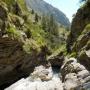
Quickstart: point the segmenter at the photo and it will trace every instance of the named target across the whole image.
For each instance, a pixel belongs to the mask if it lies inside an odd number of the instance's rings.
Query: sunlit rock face
[[[63,88],[64,86],[64,90],[90,90],[90,72],[88,70],[87,71],[85,67],[77,62],[77,59],[73,58],[69,58],[71,59],[66,59],[64,63],[61,68],[62,79],[64,84]]]
[[[4,90],[63,90],[63,85],[61,81],[60,82],[60,78],[53,74],[52,69],[51,67],[47,68],[46,68],[43,66],[38,66],[40,67],[36,67],[34,70],[34,72],[30,75],[31,76],[25,79],[24,78],[20,80],[6,89]]]
[[[84,30],[85,26],[89,24],[90,22],[90,3],[89,5],[85,5],[84,7],[79,9],[76,14],[74,18],[73,19],[71,26],[71,31],[69,37],[68,35],[67,44],[68,47],[66,47],[72,51],[74,43],[76,42],[78,37],[80,36],[78,35],[81,35]],[[82,44],[80,46],[83,44],[79,43]],[[86,42],[86,44],[87,44],[87,43]]]
[[[67,51],[71,53],[76,53],[76,57],[78,57],[78,62],[79,60],[80,64],[84,65],[90,72],[90,2],[87,3],[80,8],[77,12],[74,18],[73,19],[71,26],[71,31],[68,37],[67,38]]]
[[[38,66],[40,67],[36,67],[34,71],[31,75],[31,79],[34,81],[37,81],[35,80],[40,79],[42,81],[47,81],[51,80],[53,76],[51,67],[47,68],[46,68],[43,66]]]

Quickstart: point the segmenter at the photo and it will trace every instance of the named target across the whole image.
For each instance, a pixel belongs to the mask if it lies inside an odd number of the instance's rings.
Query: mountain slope
[[[32,9],[39,14],[45,15],[49,15],[47,14],[52,15],[53,15],[56,21],[57,21],[61,24],[65,26],[69,26],[70,24],[69,20],[65,15],[65,14],[56,8],[54,7],[42,0],[26,0],[27,7],[30,9],[31,8]]]

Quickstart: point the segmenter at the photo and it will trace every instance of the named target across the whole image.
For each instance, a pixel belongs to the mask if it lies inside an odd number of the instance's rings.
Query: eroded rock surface
[[[51,67],[47,68],[43,66],[38,66],[40,67],[36,67],[34,71],[34,72],[30,75],[31,76],[26,79],[22,79],[9,87],[10,88],[4,89],[7,90],[63,90],[63,85],[60,80],[60,78],[54,76],[52,70],[52,68]]]
[[[61,67],[63,63],[64,59],[64,55],[63,52],[60,52],[60,53],[53,55],[52,53],[52,55],[48,57],[48,61],[52,64],[51,65],[55,67],[56,66],[57,67]]]
[[[86,90],[90,89],[90,73],[83,65],[79,64],[75,58],[71,58],[67,60],[66,59],[63,65],[62,66],[61,70],[62,78],[64,85],[64,89],[67,90],[81,90],[85,89]]]
[[[74,42],[76,42],[78,37],[80,36],[78,35],[81,35],[86,25],[88,25],[90,22],[90,2],[83,7],[78,10],[74,18],[73,19],[71,27],[71,31],[67,41],[67,47],[68,51],[72,51],[72,47],[74,44]],[[84,37],[84,39],[85,39],[85,38]]]
[[[71,59],[66,59],[63,64],[61,68],[61,73],[62,77],[60,76],[61,77],[57,76],[59,77],[55,76],[56,75],[52,72],[52,68],[50,67],[48,67],[48,68],[41,65],[41,66],[35,68],[33,73],[31,73],[31,74],[28,78],[24,79],[22,79],[9,87],[6,89],[4,90],[30,90],[28,89],[33,90],[44,90],[42,89],[47,90],[89,90],[90,88],[90,73],[83,65],[79,64],[75,58],[69,58]]]
[[[45,57],[42,56],[40,51],[40,53],[37,53],[35,50],[32,54],[28,54],[23,50],[22,45],[23,47],[23,43],[18,42],[17,40],[13,40],[8,38],[0,38],[0,88],[3,88],[2,84],[3,85],[4,85],[5,88],[5,85],[9,85],[23,77],[25,77],[29,75],[34,69],[35,67],[41,64],[43,65],[47,65],[48,63],[49,62],[45,61]]]

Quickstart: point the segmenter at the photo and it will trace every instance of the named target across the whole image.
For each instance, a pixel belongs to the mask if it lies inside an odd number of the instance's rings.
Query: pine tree
[[[58,25],[54,19],[53,15],[48,16],[50,17],[44,16],[42,18],[42,28],[44,31],[49,33],[50,36],[50,34],[58,36]]]
[[[46,18],[43,14],[41,23],[42,25],[42,29],[45,30],[46,30],[46,25],[47,27],[46,22]]]
[[[34,10],[32,8],[31,14],[34,14]]]
[[[38,22],[38,16],[36,12],[35,17],[35,22]]]
[[[50,17],[50,33],[54,35],[58,36],[58,25],[55,20],[52,14]]]

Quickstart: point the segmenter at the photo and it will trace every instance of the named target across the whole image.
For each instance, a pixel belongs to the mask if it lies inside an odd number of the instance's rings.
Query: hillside
[[[65,26],[69,26],[70,24],[69,20],[64,13],[51,5],[47,3],[43,0],[26,0],[26,2],[28,9],[32,9],[37,13],[40,15],[53,15],[56,21]]]

